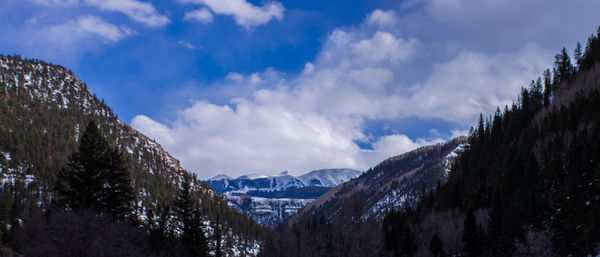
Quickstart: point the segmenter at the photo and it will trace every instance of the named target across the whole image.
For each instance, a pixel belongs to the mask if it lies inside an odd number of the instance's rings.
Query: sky
[[[571,52],[578,41],[583,43],[600,26],[600,1],[594,0],[368,0],[294,0],[288,1],[218,0],[2,0],[0,6],[0,54],[19,54],[24,57],[40,59],[70,68],[99,97],[111,106],[119,118],[158,142],[188,169],[204,179],[220,174],[234,177],[251,173],[274,174],[286,170],[296,175],[320,168],[350,168],[365,170],[385,159],[425,145],[438,143],[466,133],[482,113],[489,114],[516,101],[519,90],[552,65],[554,55],[564,46]]]

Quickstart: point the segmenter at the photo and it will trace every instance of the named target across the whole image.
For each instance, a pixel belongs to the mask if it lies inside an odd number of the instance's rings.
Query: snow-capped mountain
[[[359,176],[362,172],[350,169],[324,169],[311,171],[303,175],[297,177],[292,175],[288,172],[284,171],[276,175],[269,176],[257,174],[244,175],[237,178],[233,179],[226,175],[218,175],[207,180],[206,183],[213,187],[217,193],[228,195],[255,194],[261,194],[275,192],[280,192],[308,187],[334,187],[339,184],[350,180]],[[268,198],[282,198],[273,196]],[[308,197],[312,199],[317,197]]]
[[[259,224],[271,226],[275,226],[279,224],[296,212],[337,185],[348,181],[361,175],[362,172],[349,169],[323,169],[311,171],[298,177],[292,175],[285,171],[278,174],[269,176],[257,174],[244,175],[234,179],[226,175],[218,175],[206,181],[217,193],[223,194],[231,206],[250,217],[256,220]]]
[[[357,177],[362,173],[358,171],[349,169],[323,169],[321,170],[315,170],[305,174],[298,177],[306,186],[314,186],[333,187]]]

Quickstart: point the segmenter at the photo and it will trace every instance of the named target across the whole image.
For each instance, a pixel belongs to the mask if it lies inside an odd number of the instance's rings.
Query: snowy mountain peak
[[[249,174],[247,175],[242,175],[235,179],[240,180],[251,180],[263,178],[267,178],[268,176],[260,174]]]
[[[232,178],[224,174],[221,174],[217,175],[213,177],[208,179],[208,181],[212,181],[227,180],[232,180]]]
[[[347,169],[324,169],[320,170],[314,170],[298,177],[306,186],[313,186],[334,187],[339,184],[343,183],[359,176],[363,173],[355,170]]]
[[[288,171],[284,171],[276,175],[272,175],[268,176],[259,174],[252,174],[244,175],[234,179],[226,175],[218,175],[205,181],[215,189],[217,193],[234,195],[245,194],[249,192],[274,192],[307,187],[334,187],[339,184],[350,180],[359,176],[363,172],[349,169],[323,169],[321,170],[314,170],[298,177],[291,175]]]

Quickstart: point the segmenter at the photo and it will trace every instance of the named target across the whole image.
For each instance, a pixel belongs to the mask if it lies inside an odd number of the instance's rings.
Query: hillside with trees
[[[219,256],[243,255],[257,251],[259,241],[266,231],[253,221],[229,207],[226,201],[206,185],[198,180],[194,174],[183,169],[176,160],[157,143],[119,120],[110,107],[89,92],[88,87],[66,68],[37,60],[28,60],[15,56],[0,56],[0,246],[7,251],[21,253],[37,249],[42,253],[43,248],[34,246],[50,244],[40,236],[60,234],[56,240],[73,233],[105,243],[101,248],[110,253],[125,242],[134,249],[143,249],[139,256],[148,256],[146,246],[153,245],[150,253],[168,256],[179,250],[178,256],[204,256],[197,251]],[[77,226],[88,224],[99,229],[97,233]],[[70,256],[57,250],[55,255],[49,251],[41,256]],[[206,250],[192,249],[204,239]],[[118,231],[122,238],[111,234]],[[132,252],[126,256],[138,256]],[[28,256],[36,253],[26,252]]]
[[[596,256],[600,253],[600,40],[600,28],[595,35],[590,36],[584,50],[578,43],[572,59],[565,48],[555,56],[555,65],[522,89],[519,100],[510,106],[499,108],[492,116],[481,115],[478,123],[469,133],[466,149],[452,165],[447,182],[422,194],[417,204],[390,209],[381,222],[368,222],[351,215],[341,223],[330,222],[333,219],[299,220],[277,230],[280,234],[269,238],[260,256]],[[337,241],[327,240],[318,241],[312,238],[337,238]],[[338,217],[348,215],[344,210]],[[276,240],[284,236],[290,240]],[[339,242],[345,242],[343,246],[335,245]],[[336,208],[345,207],[333,203]]]

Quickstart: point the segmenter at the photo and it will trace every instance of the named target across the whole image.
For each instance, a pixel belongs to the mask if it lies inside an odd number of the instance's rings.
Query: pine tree
[[[580,42],[577,42],[576,49],[575,47],[574,53],[574,57],[576,61],[577,66],[579,67],[581,64],[583,54],[582,50],[582,46]]]
[[[466,214],[463,226],[463,230],[461,239],[463,243],[462,251],[464,255],[468,257],[473,256],[480,256],[482,252],[482,247],[481,232],[476,223],[476,219],[472,210],[468,210]]]
[[[552,83],[553,85],[551,71],[548,69],[546,69],[543,73],[543,77],[544,91],[543,95],[544,99],[544,106],[548,106],[549,105],[552,94]]]
[[[183,246],[191,256],[208,256],[207,249],[208,249],[207,244],[202,227],[201,215],[196,205],[196,199],[192,196],[191,185],[192,179],[189,174],[184,173],[182,184],[174,203],[179,224],[182,233],[180,239]]]
[[[570,80],[574,72],[574,68],[571,62],[571,60],[567,52],[566,48],[563,47],[560,54],[555,55],[555,65],[556,69],[555,76],[556,77],[555,82],[554,88],[557,88],[560,84],[565,83]]]
[[[131,203],[134,197],[129,171],[121,152],[115,149],[111,149],[109,144],[98,128],[96,122],[91,121],[88,125],[80,140],[79,151],[71,155],[67,165],[59,174],[56,189],[59,196],[59,206],[66,207],[70,209],[92,209],[99,213],[106,213],[120,219],[125,219],[131,215]]]
[[[101,134],[96,123],[92,120],[88,125],[80,140],[79,151],[71,155],[67,166],[60,172],[56,186],[56,192],[61,196],[60,204],[71,209],[84,209],[89,208],[101,212],[103,207],[102,200],[104,186],[103,177],[110,161],[110,149],[108,144]]]
[[[436,257],[440,257],[445,256],[443,245],[438,235],[436,234],[435,234],[430,241],[429,250],[432,256]]]
[[[103,203],[105,212],[112,215],[117,218],[123,220],[131,216],[132,214],[132,208],[131,204],[135,197],[132,186],[129,170],[127,167],[125,160],[121,151],[115,149],[111,151],[111,156],[108,170],[104,170],[103,179],[105,182],[105,189],[103,192]]]

